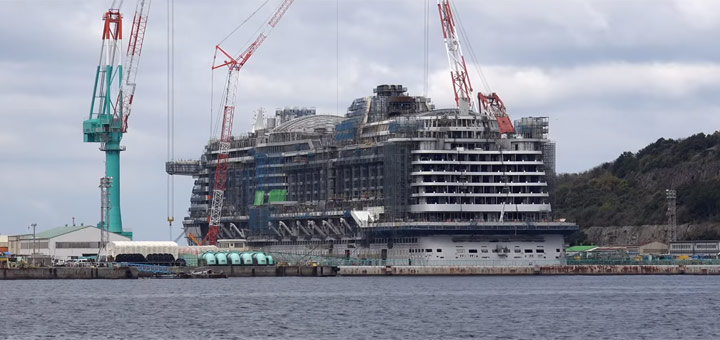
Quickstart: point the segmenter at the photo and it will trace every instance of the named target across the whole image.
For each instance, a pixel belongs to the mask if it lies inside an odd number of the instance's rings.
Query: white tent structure
[[[117,255],[124,254],[140,254],[146,257],[150,254],[169,254],[178,259],[178,244],[170,241],[110,241],[107,246],[107,255],[117,258]]]

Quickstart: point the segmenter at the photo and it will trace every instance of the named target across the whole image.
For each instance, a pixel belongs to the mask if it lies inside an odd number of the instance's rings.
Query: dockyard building
[[[25,234],[9,236],[9,251],[14,255],[32,255],[33,251],[37,254],[47,255],[59,260],[74,258],[85,256],[96,256],[101,248],[102,235],[102,230],[94,226],[88,225],[80,225],[78,226],[65,226],[51,229],[36,233],[33,238],[33,234]],[[105,236],[107,241],[129,241],[129,238],[116,233],[106,232]]]

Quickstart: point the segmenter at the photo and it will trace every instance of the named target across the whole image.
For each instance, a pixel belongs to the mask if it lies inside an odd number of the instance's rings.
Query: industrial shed
[[[77,226],[68,226],[55,228],[36,233],[33,238],[33,234],[26,234],[9,236],[9,252],[16,255],[31,255],[35,248],[35,253],[46,255],[62,260],[84,256],[93,256],[97,255],[101,246],[101,236],[102,230],[94,226],[88,225],[81,225]],[[130,241],[128,237],[116,233],[108,232],[108,241]]]

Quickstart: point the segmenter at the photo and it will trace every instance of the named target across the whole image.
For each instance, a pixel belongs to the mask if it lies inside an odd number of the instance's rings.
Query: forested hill
[[[563,174],[556,177],[553,211],[556,217],[576,222],[583,228],[592,226],[664,224],[666,220],[665,214],[666,206],[665,189],[672,188],[677,190],[677,205],[678,223],[720,222],[720,131],[710,135],[697,134],[685,139],[675,140],[662,138],[644,148],[636,153],[626,152],[620,155],[615,161],[603,164],[586,172],[575,174]]]

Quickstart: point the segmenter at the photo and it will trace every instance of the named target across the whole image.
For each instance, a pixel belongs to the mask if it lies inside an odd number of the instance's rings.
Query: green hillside
[[[624,152],[615,161],[606,163],[583,173],[558,175],[555,179],[554,211],[556,217],[561,217],[578,223],[581,227],[659,224],[665,223],[665,189],[672,188],[677,190],[678,223],[720,222],[720,131],[710,135],[697,134],[683,140],[660,139],[636,153]]]

